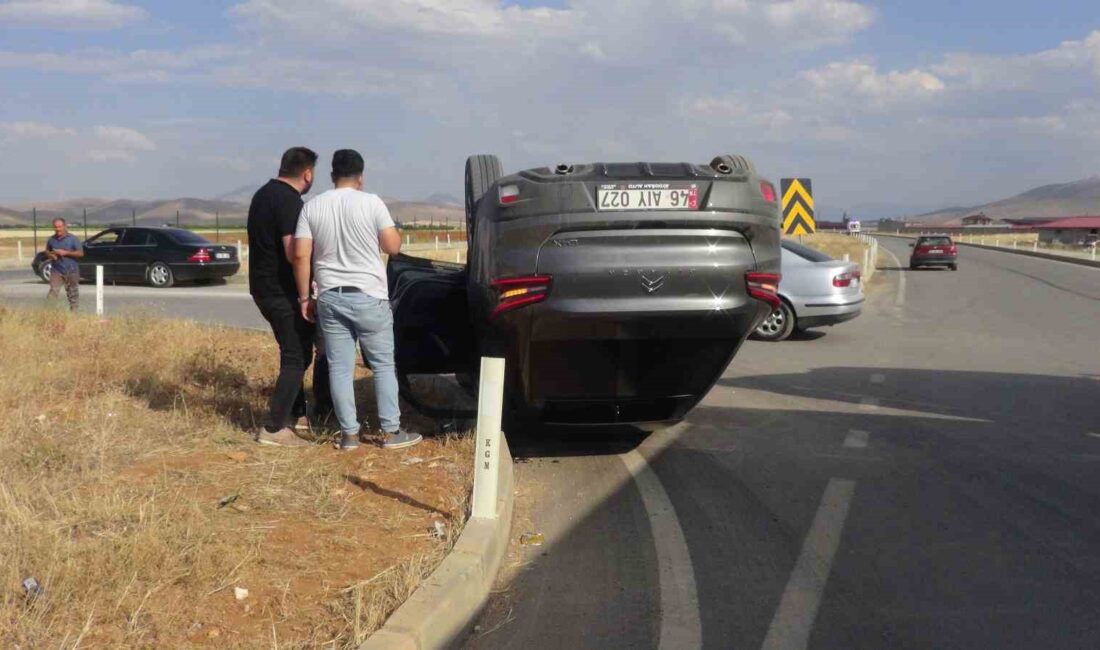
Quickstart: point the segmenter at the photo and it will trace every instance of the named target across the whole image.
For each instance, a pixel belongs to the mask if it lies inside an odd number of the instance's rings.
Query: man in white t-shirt
[[[384,436],[382,446],[389,449],[409,447],[421,441],[421,435],[401,430],[394,353],[393,317],[388,298],[388,286],[382,254],[394,255],[400,251],[401,240],[387,207],[378,196],[363,191],[364,160],[357,151],[345,149],[335,152],[332,162],[332,179],[336,187],[312,199],[303,207],[296,228],[294,268],[300,306],[305,319],[318,321],[325,343],[334,408],[341,430],[340,450],[353,450],[359,447],[361,427],[357,413],[353,386],[357,341],[372,369],[379,418]],[[311,296],[311,279],[316,282],[318,295],[315,302]]]

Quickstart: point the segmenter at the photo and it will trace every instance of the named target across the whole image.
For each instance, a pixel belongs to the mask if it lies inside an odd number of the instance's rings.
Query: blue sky
[[[822,0],[567,0],[539,3],[478,0],[269,0],[132,2],[128,0],[0,0],[0,148],[0,204],[89,196],[145,198],[187,196],[212,197],[270,177],[285,146],[304,144],[319,150],[326,165],[333,149],[350,146],[367,156],[369,188],[389,197],[420,198],[436,192],[460,194],[463,160],[471,153],[496,152],[510,169],[574,160],[707,160],[721,152],[748,154],[769,177],[810,176],[826,218],[848,209],[864,217],[980,202],[1043,184],[1100,174],[1100,15],[1092,1],[1044,3]]]

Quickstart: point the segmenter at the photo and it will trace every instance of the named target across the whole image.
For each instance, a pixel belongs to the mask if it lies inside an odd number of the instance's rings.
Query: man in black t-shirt
[[[278,175],[254,194],[248,213],[249,269],[250,292],[263,317],[269,322],[280,350],[280,371],[270,400],[268,421],[256,434],[257,441],[263,444],[286,446],[301,446],[309,444],[294,432],[299,420],[308,413],[302,381],[313,356],[315,326],[302,318],[291,261],[293,253],[293,236],[303,203],[301,196],[309,191],[312,185],[317,154],[307,148],[294,146],[283,154]],[[319,399],[330,403],[327,367],[314,370],[314,387]]]

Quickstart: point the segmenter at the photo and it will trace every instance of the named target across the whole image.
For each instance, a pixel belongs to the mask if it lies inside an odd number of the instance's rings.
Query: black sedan
[[[141,282],[157,288],[169,287],[178,282],[215,280],[235,275],[241,269],[236,247],[216,244],[197,234],[183,229],[138,227],[112,227],[94,235],[83,243],[84,257],[79,260],[81,280],[94,281],[96,265],[104,266],[104,280],[110,282]],[[32,261],[32,268],[37,275],[48,283],[52,264],[41,251]]]

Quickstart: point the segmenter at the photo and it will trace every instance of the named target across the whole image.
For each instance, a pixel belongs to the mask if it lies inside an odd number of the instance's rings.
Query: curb
[[[437,568],[389,618],[384,625],[359,646],[359,650],[423,650],[449,647],[457,641],[485,605],[508,546],[513,508],[513,462],[506,439],[502,434],[499,461],[501,465],[497,493],[497,519],[471,517],[449,554]]]
[[[1076,265],[1100,268],[1100,260],[1094,261],[1085,259],[1033,251],[1022,249],[1015,249],[963,242],[955,240],[956,245],[971,247],[986,250],[1009,253],[1018,255],[1063,262]],[[877,234],[874,236],[882,236],[906,239],[915,239],[915,236],[891,234]]]

